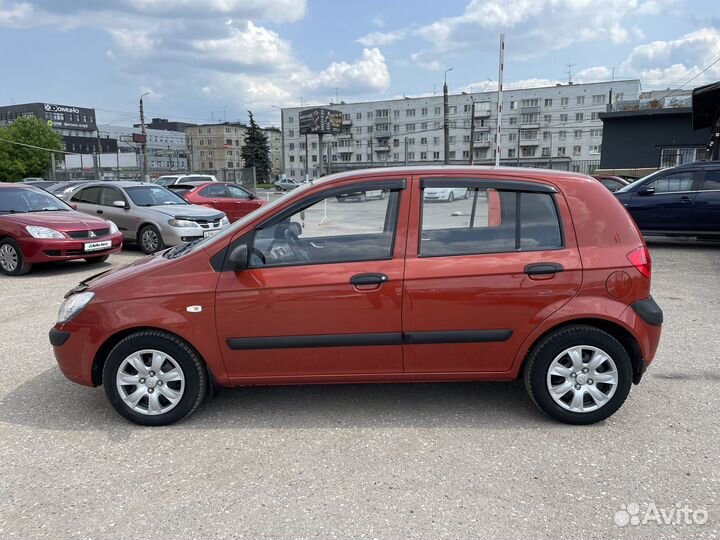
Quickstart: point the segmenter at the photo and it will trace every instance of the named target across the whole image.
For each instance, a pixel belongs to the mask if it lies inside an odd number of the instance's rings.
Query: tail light
[[[626,256],[630,263],[645,277],[649,279],[651,278],[651,274],[652,268],[650,255],[647,246],[643,245],[629,252]]]

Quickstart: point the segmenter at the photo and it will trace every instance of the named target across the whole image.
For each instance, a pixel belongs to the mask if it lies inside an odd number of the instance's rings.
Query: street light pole
[[[141,132],[143,136],[142,148],[143,158],[143,179],[145,182],[149,182],[148,162],[147,149],[147,137],[144,116],[144,112],[143,99],[145,96],[150,94],[150,92],[146,92],[140,96],[139,104],[140,110]]]
[[[444,77],[443,96],[444,118],[443,128],[444,140],[444,164],[449,164],[449,102],[447,80],[447,73],[454,68],[445,69]]]

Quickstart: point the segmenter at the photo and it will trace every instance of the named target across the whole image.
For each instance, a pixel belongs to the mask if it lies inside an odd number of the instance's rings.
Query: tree
[[[24,177],[35,176],[45,176],[50,166],[50,158],[52,150],[59,152],[63,150],[63,138],[49,126],[38,119],[33,117],[17,119],[13,124],[0,128],[0,181],[11,182],[20,180]],[[28,146],[12,143],[21,143]],[[56,155],[57,159],[62,155]]]
[[[250,123],[245,136],[244,145],[241,150],[241,155],[243,159],[245,167],[256,167],[256,177],[258,183],[266,183],[270,181],[271,169],[271,164],[269,155],[270,151],[267,137],[262,131],[254,120],[252,111],[248,111]]]

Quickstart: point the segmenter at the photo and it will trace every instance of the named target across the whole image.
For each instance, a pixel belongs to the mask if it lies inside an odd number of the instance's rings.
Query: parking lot
[[[663,336],[655,362],[619,412],[603,423],[585,427],[563,425],[545,418],[532,404],[521,383],[305,386],[227,389],[185,421],[169,428],[143,428],[126,422],[111,409],[102,390],[80,387],[66,380],[58,371],[47,336],[64,293],[82,279],[102,269],[79,263],[39,268],[20,278],[1,277],[0,352],[0,538],[257,538],[261,537],[378,538],[717,538],[720,534],[720,273],[720,245],[680,240],[651,240],[654,269],[653,294],[665,312]],[[706,524],[623,524],[624,511],[653,504],[665,511],[683,506],[707,512]],[[142,254],[131,247],[101,267],[131,262]]]

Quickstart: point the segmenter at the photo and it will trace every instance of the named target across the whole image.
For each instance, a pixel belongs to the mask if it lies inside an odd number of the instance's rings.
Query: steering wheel
[[[293,232],[289,228],[284,231],[284,236],[286,240],[292,249],[295,255],[303,262],[311,262],[312,259],[309,251],[307,248]]]
[[[266,259],[263,253],[258,249],[253,247],[252,251],[252,255],[257,257],[261,261],[263,265],[266,265]]]

